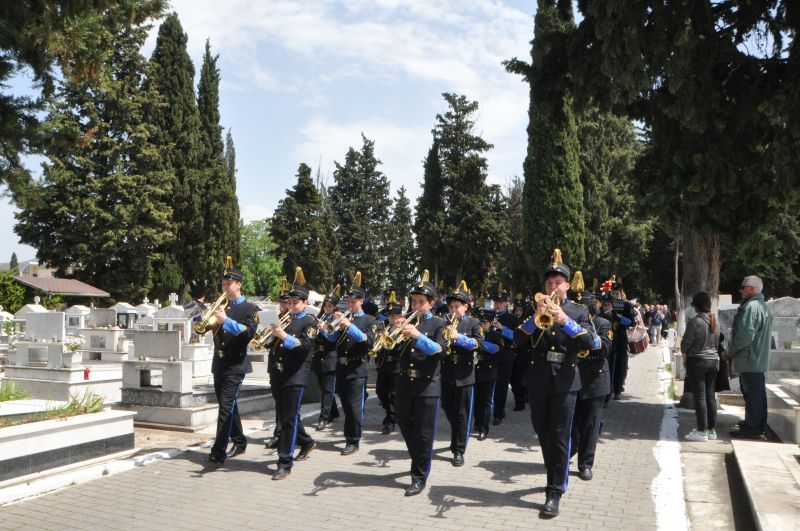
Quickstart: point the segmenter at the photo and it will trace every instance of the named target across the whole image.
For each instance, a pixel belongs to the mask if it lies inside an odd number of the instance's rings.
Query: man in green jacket
[[[768,369],[771,338],[772,315],[764,300],[762,293],[763,283],[758,276],[747,276],[743,281],[740,290],[743,299],[733,320],[732,335],[728,350],[728,357],[734,360],[735,370],[739,373],[740,385],[745,402],[745,420],[739,422],[739,429],[731,432],[731,438],[760,439],[766,431],[767,423],[767,402],[765,382],[765,373]]]

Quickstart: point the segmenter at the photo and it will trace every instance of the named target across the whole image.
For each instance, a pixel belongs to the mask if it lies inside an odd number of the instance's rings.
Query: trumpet
[[[443,330],[442,334],[444,339],[449,342],[454,334],[457,333],[458,317],[454,314],[451,318],[449,323],[447,327]]]
[[[335,333],[337,328],[342,320],[345,318],[350,318],[353,313],[348,310],[341,315],[337,318],[329,322],[324,325],[323,329],[327,334],[331,334]]]
[[[251,349],[258,352],[265,350],[274,338],[274,334],[271,327],[264,327],[257,331],[256,335],[250,342]],[[279,325],[282,329],[286,329],[291,320],[291,314],[287,311],[280,316]]]
[[[559,303],[558,299],[556,299],[556,292],[555,290],[548,296],[542,293],[537,293],[534,297],[537,306],[540,301],[545,300],[545,305],[541,311],[537,311],[534,317],[534,324],[541,330],[549,330],[553,325],[553,317],[550,310],[553,305],[558,305]]]
[[[225,304],[227,300],[227,296],[224,292],[206,311],[201,320],[192,324],[193,330],[199,335],[203,335],[209,331],[216,332],[222,324],[216,319],[215,312]]]
[[[377,336],[370,352],[371,355],[376,355],[382,349],[392,350],[399,344],[403,343],[402,332],[404,324],[409,323],[417,317],[418,312],[414,311],[404,319],[403,323],[390,329],[387,333],[383,333]]]

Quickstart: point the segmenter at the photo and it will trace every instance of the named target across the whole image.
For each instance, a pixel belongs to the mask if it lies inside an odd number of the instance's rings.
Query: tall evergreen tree
[[[412,217],[409,200],[406,195],[405,187],[399,187],[395,201],[389,228],[385,234],[385,239],[387,243],[387,253],[388,285],[396,290],[403,291],[412,285],[416,275],[417,267],[417,256],[414,243],[414,235],[412,231]]]
[[[525,182],[524,196],[525,246],[531,263],[538,272],[548,260],[554,248],[561,248],[566,262],[576,269],[585,265],[584,241],[585,230],[583,192],[580,181],[579,150],[576,121],[572,109],[572,93],[568,73],[569,40],[574,27],[572,0],[540,0],[536,14],[530,64],[517,59],[506,62],[507,71],[522,75],[530,86],[528,148],[523,167]]]
[[[437,249],[446,274],[439,277],[449,285],[455,285],[462,279],[472,286],[480,284],[484,280],[503,247],[507,237],[502,224],[503,199],[498,186],[487,186],[486,181],[488,164],[484,154],[493,147],[475,132],[475,118],[479,105],[461,95],[447,93],[442,94],[449,107],[443,115],[437,115],[433,134],[438,144],[439,156],[442,173],[444,208],[444,237]]]
[[[388,225],[391,201],[389,182],[386,176],[377,169],[380,162],[374,155],[374,141],[367,139],[362,133],[362,146],[360,151],[356,151],[351,147],[345,156],[344,164],[336,163],[334,174],[335,185],[331,188],[330,201],[338,225],[334,233],[339,244],[340,259],[335,268],[335,282],[344,283],[348,272],[361,271],[364,284],[374,293],[383,288],[387,280],[386,251],[385,233]]]
[[[18,272],[19,268],[19,265],[17,256],[15,252],[12,252],[12,253],[9,265],[9,270],[13,272]]]
[[[320,215],[322,199],[311,177],[311,168],[302,162],[298,168],[296,185],[291,189],[286,190],[286,195],[278,204],[270,221],[269,232],[279,251],[284,257],[282,269],[285,276],[289,279],[293,278],[296,266],[301,266],[309,285],[316,289],[328,281],[329,259],[324,246],[325,233]]]
[[[491,279],[501,282],[508,288],[510,293],[527,292],[534,287],[535,276],[524,247],[523,200],[524,181],[516,175],[506,186],[504,195],[507,208],[500,218],[504,221],[502,230],[508,234],[508,239],[499,259],[496,264],[496,279]]]
[[[200,76],[198,90],[198,108],[200,120],[201,148],[200,166],[203,170],[206,190],[201,197],[202,218],[204,223],[205,245],[206,251],[203,256],[197,258],[205,261],[204,269],[206,273],[206,291],[217,289],[218,279],[226,256],[238,257],[239,253],[238,229],[239,223],[239,210],[235,184],[235,177],[231,179],[225,156],[219,110],[219,89],[220,75],[217,66],[218,56],[212,56],[209,41],[207,41]]]
[[[417,200],[414,224],[419,261],[419,269],[429,269],[433,275],[434,282],[438,285],[440,271],[444,274],[440,252],[440,246],[445,236],[445,209],[444,184],[439,152],[438,141],[435,137],[427,155],[423,162],[424,174],[421,193]]]
[[[164,254],[178,265],[182,279],[182,286],[174,286],[185,291],[200,282],[199,291],[203,291],[205,280],[209,278],[208,263],[204,258],[208,250],[205,244],[207,226],[204,225],[201,198],[208,187],[201,169],[202,158],[200,118],[195,97],[194,84],[195,70],[187,51],[187,39],[176,13],[169,14],[160,26],[151,62],[156,66],[151,81],[165,101],[165,105],[154,109],[151,119],[159,127],[153,139],[156,144],[167,147],[166,163],[174,170],[176,178],[173,192],[174,220],[177,230],[175,241],[164,249]]]
[[[225,169],[228,182],[228,187],[235,196],[236,190],[236,159],[234,142],[230,128],[226,135],[224,156],[225,162]],[[241,242],[241,234],[242,223],[240,215],[238,201],[230,206],[235,209],[235,214],[232,214],[236,221],[232,236],[233,242]],[[231,255],[235,263],[241,263],[241,243],[238,243],[233,249]]]
[[[161,147],[150,142],[155,128],[147,121],[144,110],[158,97],[152,89],[143,88],[143,76],[147,71],[147,63],[138,52],[147,34],[147,27],[135,26],[113,34],[102,34],[95,37],[113,44],[114,52],[108,60],[111,77],[99,82],[88,79],[83,82],[64,81],[58,90],[44,125],[49,142],[45,151],[50,161],[45,164],[41,183],[27,194],[15,228],[22,241],[38,248],[37,257],[59,271],[107,290],[117,299],[138,300],[147,295],[153,285],[155,264],[161,259],[159,252],[174,235],[171,206],[171,173],[163,169]]]

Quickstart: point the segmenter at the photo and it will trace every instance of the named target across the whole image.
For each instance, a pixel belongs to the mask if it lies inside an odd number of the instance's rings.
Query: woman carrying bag
[[[711,298],[706,292],[698,292],[693,298],[691,305],[697,313],[687,324],[681,343],[681,350],[689,382],[693,393],[697,427],[684,437],[689,441],[705,441],[717,439],[715,428],[717,407],[715,395],[719,365],[718,348],[718,329],[716,317],[711,311]]]

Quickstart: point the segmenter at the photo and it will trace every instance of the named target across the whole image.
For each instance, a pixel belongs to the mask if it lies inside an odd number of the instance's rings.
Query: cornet
[[[193,323],[192,326],[193,330],[199,335],[203,335],[209,331],[216,332],[222,324],[216,319],[215,312],[225,304],[227,299],[227,295],[224,292],[206,311],[201,321]]]
[[[536,293],[534,299],[537,304],[544,299],[546,300],[544,307],[540,312],[538,309],[534,317],[534,324],[541,330],[549,330],[553,325],[553,317],[551,311],[552,305],[559,305],[559,301],[556,297],[557,292],[555,290],[548,296],[542,293]]]
[[[403,326],[407,323],[409,323],[417,317],[418,312],[414,311],[404,319],[403,323],[402,323],[397,326],[392,328],[386,333],[378,335],[374,343],[370,352],[370,355],[376,355],[380,350],[385,349],[389,350],[394,349],[397,345],[402,343],[402,332]]]
[[[449,323],[447,327],[443,330],[442,335],[443,333],[443,337],[447,342],[451,341],[451,337],[457,332],[458,319],[457,315],[454,314],[451,318]]]
[[[352,313],[348,310],[341,315],[337,318],[329,322],[324,325],[324,331],[328,334],[332,334],[336,332],[336,330],[343,319],[352,317]]]
[[[250,348],[255,351],[264,351],[275,337],[271,327],[264,327],[257,331],[256,335],[250,342]],[[291,315],[288,311],[280,316],[279,325],[281,329],[286,329],[291,320]]]

